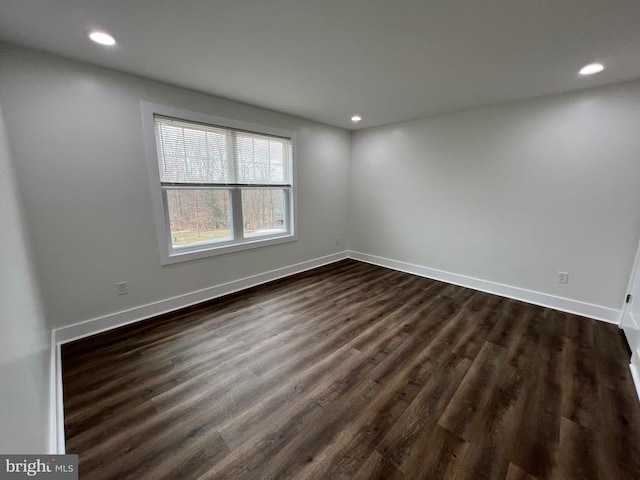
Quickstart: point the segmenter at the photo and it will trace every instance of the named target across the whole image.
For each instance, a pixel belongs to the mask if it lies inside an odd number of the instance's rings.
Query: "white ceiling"
[[[169,0],[1,0],[0,5],[0,38],[5,40],[218,95],[350,129],[373,126],[485,105],[640,78],[640,0]],[[119,45],[109,49],[90,43],[85,34],[96,27],[114,34]],[[592,77],[579,77],[576,71],[586,63],[600,60],[607,70]],[[354,113],[362,114],[363,120],[356,128],[349,120]]]

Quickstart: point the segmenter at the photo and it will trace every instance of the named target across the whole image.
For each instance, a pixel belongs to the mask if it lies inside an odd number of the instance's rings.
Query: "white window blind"
[[[290,139],[254,133],[233,129],[193,123],[156,115],[154,121],[160,176],[162,185],[243,186],[292,187],[292,174],[290,164]]]
[[[150,176],[157,236],[162,265],[284,243],[296,240],[294,166],[293,144],[294,132],[257,124],[142,102],[143,122],[148,155]]]

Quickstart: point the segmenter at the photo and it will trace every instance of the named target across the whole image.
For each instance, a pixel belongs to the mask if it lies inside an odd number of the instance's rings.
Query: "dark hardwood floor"
[[[509,479],[640,479],[640,408],[628,367],[629,356],[622,333],[616,326],[354,261],[347,260],[175,313],[62,346],[67,453],[79,453],[81,479]]]

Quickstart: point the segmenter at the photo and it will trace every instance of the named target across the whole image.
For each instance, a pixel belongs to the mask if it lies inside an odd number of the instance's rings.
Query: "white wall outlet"
[[[128,289],[127,282],[120,282],[116,283],[116,289],[117,295],[124,295],[128,294]]]
[[[335,244],[336,246],[340,246],[341,241],[340,238],[336,238],[335,240]]]
[[[569,273],[567,272],[558,272],[558,283],[566,284],[568,283]]]

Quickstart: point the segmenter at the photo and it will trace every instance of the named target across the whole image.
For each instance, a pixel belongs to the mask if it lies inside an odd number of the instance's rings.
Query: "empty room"
[[[367,0],[175,0],[2,0],[0,10],[0,478],[163,479],[491,479],[639,479],[640,472],[640,3],[636,0],[560,0],[555,2]]]

